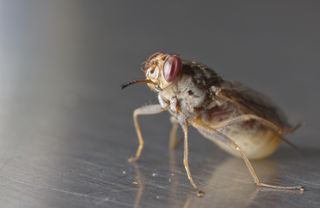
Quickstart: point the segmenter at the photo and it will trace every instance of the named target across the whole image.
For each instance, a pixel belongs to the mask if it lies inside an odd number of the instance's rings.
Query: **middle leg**
[[[184,157],[183,161],[187,175],[188,178],[190,182],[194,189],[196,189],[197,193],[197,196],[200,197],[204,196],[205,193],[199,189],[197,185],[195,183],[191,174],[191,172],[189,166],[189,159],[188,161],[189,155],[188,157],[189,153],[188,136],[188,124],[186,120],[182,120],[184,121],[180,121],[180,124],[183,130],[184,136]]]
[[[177,137],[177,131],[179,127],[179,123],[175,117],[172,116],[171,115],[170,120],[172,124],[172,125],[169,138],[169,149],[172,150],[176,149],[179,143],[179,141]]]

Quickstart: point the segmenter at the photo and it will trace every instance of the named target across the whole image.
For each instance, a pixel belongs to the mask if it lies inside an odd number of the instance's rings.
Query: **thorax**
[[[212,88],[204,89],[199,88],[190,75],[183,75],[178,81],[167,88],[159,92],[158,97],[159,102],[162,107],[170,112],[174,117],[182,116],[191,121],[197,118],[202,118],[208,120],[208,119],[213,121],[213,119],[225,118],[232,114],[236,111],[233,106],[221,101],[216,98],[214,92]]]

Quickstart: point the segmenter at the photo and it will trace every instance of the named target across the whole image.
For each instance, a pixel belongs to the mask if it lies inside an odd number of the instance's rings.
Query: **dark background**
[[[319,207],[320,181],[319,122],[320,14],[320,4],[316,1],[196,1],[87,1],[34,1],[0,0],[0,207],[233,207]],[[150,54],[159,51],[176,53],[187,59],[197,60],[213,68],[227,80],[237,80],[265,93],[283,108],[292,123],[303,122],[303,127],[287,138],[300,147],[300,153],[285,145],[281,146],[276,154],[267,159],[253,162],[263,182],[285,185],[303,185],[306,189],[305,194],[256,188],[241,160],[231,157],[193,130],[190,137],[190,164],[195,180],[208,194],[202,199],[196,198],[187,179],[182,163],[182,146],[174,153],[168,150],[168,136],[170,125],[167,113],[142,119],[142,123],[146,144],[141,160],[135,165],[128,164],[127,159],[136,149],[137,141],[132,119],[132,111],[141,105],[156,102],[156,96],[144,86],[135,86],[122,92],[119,87],[124,81],[144,77],[139,66]]]

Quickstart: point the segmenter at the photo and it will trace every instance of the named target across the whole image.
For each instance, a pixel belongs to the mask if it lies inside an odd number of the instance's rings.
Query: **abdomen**
[[[219,131],[234,141],[246,154],[249,159],[261,159],[266,157],[272,154],[276,150],[280,143],[281,139],[279,135],[273,131],[261,125],[249,127],[244,127],[244,125],[238,125],[231,125],[227,127],[220,129]],[[199,132],[204,136],[215,143],[224,150],[231,154],[240,158],[240,154],[235,150],[227,145],[219,135],[212,134],[208,134],[207,131],[204,131],[198,128]]]

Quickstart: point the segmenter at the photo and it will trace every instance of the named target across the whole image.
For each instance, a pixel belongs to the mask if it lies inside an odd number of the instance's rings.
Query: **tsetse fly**
[[[140,157],[144,145],[144,141],[138,119],[139,116],[144,115],[158,114],[164,111],[169,111],[171,115],[172,128],[170,135],[170,147],[175,148],[178,143],[176,137],[177,130],[180,124],[183,131],[184,137],[184,157],[183,162],[189,180],[191,184],[196,191],[198,196],[203,196],[204,192],[200,190],[194,181],[189,166],[188,128],[190,125],[195,128],[206,138],[212,141],[227,152],[237,157],[242,158],[252,177],[254,182],[258,186],[279,189],[304,191],[303,186],[283,186],[267,184],[260,181],[249,159],[259,159],[267,157],[275,151],[279,145],[281,141],[286,141],[283,136],[294,131],[299,125],[294,127],[289,124],[285,117],[279,109],[261,94],[239,83],[225,80],[210,68],[198,62],[185,60],[176,55],[159,52],[150,56],[146,61],[143,69],[146,79],[142,80],[135,80],[122,85],[122,89],[132,84],[141,83],[147,84],[150,89],[158,94],[158,98],[159,104],[143,106],[133,111],[133,118],[139,144],[134,157],[129,158],[129,162],[137,161]]]

